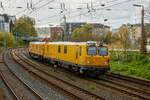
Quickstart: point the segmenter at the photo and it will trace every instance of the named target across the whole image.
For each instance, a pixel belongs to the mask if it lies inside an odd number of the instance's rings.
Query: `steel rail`
[[[9,66],[5,61],[5,60],[4,58],[4,63],[12,74],[22,83],[31,91],[40,99],[38,100],[43,100],[43,97],[39,94],[30,86],[18,77],[9,67]],[[7,52],[7,51],[6,50],[6,52]]]

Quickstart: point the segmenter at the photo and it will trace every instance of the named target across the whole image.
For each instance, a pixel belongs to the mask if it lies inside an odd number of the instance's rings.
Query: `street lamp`
[[[21,9],[24,7],[19,6],[15,8]]]
[[[48,9],[55,9],[53,7],[49,7]]]
[[[108,19],[104,19],[104,22],[108,21]]]
[[[106,11],[111,11],[113,9],[108,9],[110,8],[106,9]]]
[[[103,7],[106,5],[104,3],[100,5]]]
[[[140,7],[145,7],[143,5],[135,4],[133,4],[133,6]]]
[[[144,6],[143,5],[133,4],[133,6],[140,7],[142,7],[141,14],[141,39],[140,52],[144,54],[146,54],[146,41],[147,43],[146,35],[144,31]]]

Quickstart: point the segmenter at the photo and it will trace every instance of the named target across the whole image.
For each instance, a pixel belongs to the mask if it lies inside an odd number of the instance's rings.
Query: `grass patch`
[[[144,55],[142,55],[136,52],[129,52],[125,55],[122,53],[120,52],[116,53],[117,52],[111,54],[111,59],[112,57],[110,64],[112,73],[113,72],[118,73],[131,76],[138,77],[150,80],[150,62],[148,57]]]
[[[130,75],[143,78],[150,80],[150,62],[143,64],[139,64],[139,62],[135,62],[125,63],[111,62],[110,63],[111,67],[111,71],[114,72],[120,73],[121,74]]]

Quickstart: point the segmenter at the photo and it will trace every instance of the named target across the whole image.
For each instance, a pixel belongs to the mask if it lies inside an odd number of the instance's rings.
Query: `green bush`
[[[4,33],[0,32],[0,48],[3,47],[4,47],[4,38],[6,38],[6,43],[7,41],[6,46],[8,47],[12,47],[23,46],[24,44],[24,42],[20,39],[19,38],[15,39],[12,33]],[[4,36],[4,34],[5,34],[5,35]]]
[[[111,71],[127,75],[129,75],[143,78],[148,79],[150,80],[150,64],[149,57],[146,55],[140,54],[140,52],[134,51],[122,52],[124,51],[110,51],[111,63],[110,61]]]
[[[148,56],[140,54],[140,52],[134,51],[126,51],[128,52],[120,51],[110,51],[110,56],[112,61],[126,62],[138,61],[143,62],[143,64],[147,62],[148,62],[149,58],[148,60]]]
[[[6,39],[6,46],[9,47],[13,47],[14,43],[14,38],[12,33],[4,33],[0,32],[0,47],[3,47],[4,45],[4,39]]]

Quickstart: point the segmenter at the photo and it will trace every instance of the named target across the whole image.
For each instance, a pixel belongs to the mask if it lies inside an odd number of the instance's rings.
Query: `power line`
[[[125,1],[111,5],[100,9],[98,7],[98,10],[102,10],[106,8],[118,5],[124,3],[126,3],[132,0],[127,0]],[[71,18],[74,17],[80,16],[78,15],[73,15],[75,16],[71,16]],[[59,19],[54,20],[56,21],[47,22],[50,23],[57,21]],[[83,15],[88,14],[86,13],[88,12],[81,14]],[[56,17],[56,16],[55,15],[55,17]],[[68,18],[68,17],[67,16],[67,18]]]
[[[95,10],[99,11],[97,10],[103,10],[110,7],[122,4],[123,3],[125,3],[130,1],[132,0],[128,0],[118,3],[113,4],[103,8],[98,8]],[[88,12],[86,12],[79,15],[75,15],[70,17],[74,17],[82,15],[88,14]],[[49,17],[47,18],[52,18],[58,16],[58,15],[59,14],[55,15]],[[40,9],[42,8],[42,6],[46,6],[47,5],[43,5],[39,7],[37,8]],[[113,2],[115,1],[113,0],[112,0]],[[49,21],[48,23],[50,23]],[[94,5],[94,7],[95,7],[95,6]],[[77,11],[78,11],[78,10],[77,9]],[[67,16],[67,18],[68,18],[68,17]],[[56,19],[56,21],[57,21],[57,20]],[[54,21],[53,20],[53,22],[54,22]]]
[[[96,11],[99,10],[103,10],[107,8],[115,6],[121,4],[126,3],[132,0],[125,0],[125,1],[118,3],[110,5],[106,7],[101,8],[97,8]],[[81,14],[84,15],[88,13],[86,12],[84,13]],[[73,17],[80,16],[78,15],[74,15],[76,16],[71,16]]]
[[[47,5],[53,1],[55,0],[52,0],[47,3],[39,7],[37,8],[39,9],[36,9],[30,12],[30,14],[35,11],[38,10]],[[15,14],[16,15],[18,15],[26,11],[28,9],[25,9]],[[34,4],[34,6],[42,2],[43,1],[45,0],[40,0]],[[112,0],[105,3],[110,3],[116,1],[120,1],[118,0]]]
[[[119,1],[120,0],[111,0],[109,1],[105,2],[108,3]],[[50,17],[52,16],[44,18],[42,19],[45,19],[52,18]],[[75,11],[72,13],[76,12],[78,11]],[[64,5],[63,3],[62,7]],[[98,4],[97,6],[99,6]],[[59,9],[61,9],[60,7]],[[82,9],[84,9],[83,7]],[[34,12],[33,10],[32,12]],[[56,14],[55,16],[57,16]],[[95,2],[94,1],[94,3],[95,3]],[[92,7],[93,9],[93,6]],[[85,9],[86,9],[86,8],[85,7]],[[70,12],[69,13],[70,15]]]
[[[34,11],[36,11],[40,9],[45,6],[46,6],[51,3],[55,1],[56,0],[52,0],[44,4],[37,8],[36,7]],[[30,13],[31,14],[33,11],[30,12]]]
[[[125,0],[125,1],[114,4],[108,6],[103,8],[98,8],[95,10],[101,10],[114,6],[124,3],[126,3],[132,0]],[[84,13],[80,14],[82,15],[89,14],[86,12]],[[75,16],[71,16],[71,18],[74,17],[80,16],[78,15],[73,15]],[[68,18],[68,17],[67,16],[67,18]]]
[[[58,14],[56,15],[51,16],[41,19],[39,20],[42,20],[52,18],[58,16]],[[110,0],[112,1],[108,1],[105,3],[110,3],[115,2],[120,0]],[[75,13],[79,11],[78,9],[77,11],[73,11],[72,13]],[[82,8],[79,10],[83,9],[85,8]],[[70,11],[68,14],[70,15]],[[99,6],[98,4],[97,6]],[[93,6],[92,5],[92,7],[93,7]],[[89,13],[89,12],[88,11],[88,13]],[[81,14],[80,13],[80,15],[81,15]]]
[[[26,4],[27,8],[23,10],[16,13],[15,15],[18,15],[26,11],[27,9],[28,11],[28,7],[29,3],[27,2]],[[32,5],[35,6],[42,2],[43,1],[45,0],[40,0],[34,4]]]
[[[2,3],[6,4],[11,0],[6,0]]]

